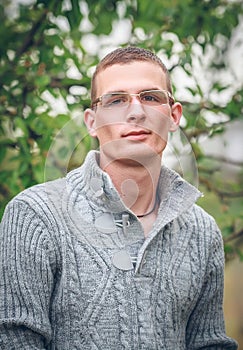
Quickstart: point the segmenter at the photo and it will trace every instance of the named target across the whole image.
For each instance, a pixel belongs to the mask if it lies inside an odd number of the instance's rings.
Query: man
[[[0,349],[7,349],[110,350],[129,349],[133,350],[166,349],[176,350],[189,349],[237,349],[236,342],[225,335],[223,312],[222,308],[224,256],[221,235],[213,219],[194,203],[201,193],[174,172],[161,165],[163,152],[166,146],[168,133],[177,129],[182,112],[181,104],[173,100],[168,72],[158,57],[149,51],[129,46],[110,53],[98,65],[92,81],[91,108],[85,111],[84,119],[91,136],[99,138],[100,152],[91,151],[81,167],[68,173],[66,178],[30,188],[18,195],[7,207],[1,226],[0,337]]]

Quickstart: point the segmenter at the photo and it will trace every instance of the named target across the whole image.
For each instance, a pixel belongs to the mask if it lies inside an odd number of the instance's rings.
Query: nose
[[[130,104],[141,104],[141,102],[139,98],[139,94],[130,94]]]
[[[131,102],[128,108],[127,121],[127,122],[134,123],[140,123],[146,119],[146,115],[142,104],[140,102],[137,96],[132,96]]]
[[[140,123],[145,120],[146,116],[144,110],[143,105],[140,100],[139,98],[139,94],[137,94],[133,93],[135,94],[130,94],[130,99],[128,109],[128,113],[126,118],[127,122],[134,123]]]

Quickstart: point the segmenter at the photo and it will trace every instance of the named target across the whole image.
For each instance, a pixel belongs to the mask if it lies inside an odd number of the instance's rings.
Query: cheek
[[[118,139],[119,137],[118,127],[115,126],[107,123],[108,124],[98,125],[96,126],[96,130],[97,138],[99,139],[100,143],[108,142],[112,140]]]
[[[168,134],[170,130],[171,126],[171,119],[170,115],[166,115],[161,113],[156,115],[153,117],[154,122],[150,124],[152,124],[153,133],[159,138],[166,141],[168,137]]]
[[[98,139],[103,139],[105,136],[110,134],[110,124],[109,119],[104,117],[104,116],[97,113],[95,123],[95,128]]]
[[[156,135],[155,139],[154,140],[154,148],[155,148],[159,151],[164,149],[167,143],[168,138],[167,135],[163,135],[161,133],[160,135]]]
[[[97,130],[102,128],[108,130],[113,128],[119,121],[115,115],[109,110],[104,111],[106,112],[100,113],[102,112],[97,112],[95,122],[95,127]]]
[[[164,105],[154,108],[156,107],[149,107],[149,109],[146,109],[147,115],[148,115],[151,122],[159,129],[163,128],[167,126],[171,123],[172,116],[171,115],[171,110],[170,106]]]
[[[153,148],[155,148],[159,154],[162,152],[166,146],[168,140],[168,136],[171,124],[170,116],[168,115],[163,115],[159,114],[157,115],[156,116],[156,123],[153,123],[153,135],[154,133],[153,142]]]
[[[151,147],[157,154],[162,155],[167,145],[167,135],[162,135],[162,132],[159,136],[158,133],[154,138],[152,144],[150,144]]]

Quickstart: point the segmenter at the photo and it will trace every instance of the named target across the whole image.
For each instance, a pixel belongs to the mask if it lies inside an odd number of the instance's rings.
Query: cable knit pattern
[[[7,205],[1,225],[0,245],[0,350],[155,350],[237,349],[237,343],[225,335],[222,305],[223,297],[223,277],[224,261],[222,237],[213,219],[194,203],[200,195],[199,191],[185,181],[175,172],[162,166],[158,189],[160,206],[156,222],[146,240],[140,221],[122,202],[108,175],[101,171],[97,163],[98,153],[91,151],[82,167],[70,172],[65,178],[30,188],[19,194]]]

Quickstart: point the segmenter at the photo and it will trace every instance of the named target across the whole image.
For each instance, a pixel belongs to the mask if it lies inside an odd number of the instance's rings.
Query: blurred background
[[[239,342],[239,349],[243,349],[243,155],[243,6],[242,0],[122,0],[118,1],[40,0],[0,0],[0,199],[1,203],[0,218],[10,199],[22,190],[35,184],[62,176],[81,164],[87,152],[92,148],[97,148],[96,142],[89,137],[83,122],[83,110],[89,106],[90,79],[97,63],[105,54],[120,46],[133,45],[151,49],[163,60],[171,74],[175,98],[183,104],[184,111],[180,130],[171,136],[165,156],[165,163],[179,171],[186,179],[198,187],[205,195],[198,203],[214,216],[223,233],[226,258],[225,297],[225,315],[228,334]]]

